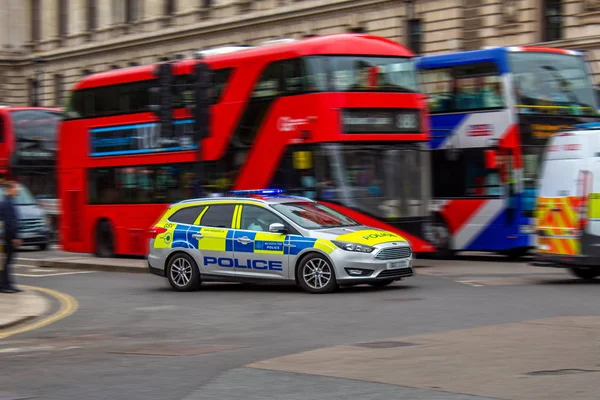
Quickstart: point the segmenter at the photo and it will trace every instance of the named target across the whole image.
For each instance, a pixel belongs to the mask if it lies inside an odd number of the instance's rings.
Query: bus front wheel
[[[99,257],[106,258],[114,256],[114,236],[112,227],[109,221],[105,220],[101,220],[98,224],[96,230],[96,255]]]
[[[435,247],[436,247],[438,252],[434,253],[434,257],[440,259],[451,259],[454,257],[455,253],[451,246],[452,240],[451,234],[447,224],[443,218],[439,215],[437,215],[434,222],[432,227],[434,239],[433,239]]]

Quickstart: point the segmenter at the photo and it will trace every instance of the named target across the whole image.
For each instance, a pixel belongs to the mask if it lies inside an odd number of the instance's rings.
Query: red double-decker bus
[[[290,193],[318,199],[362,223],[398,232],[409,240],[415,252],[433,252],[432,246],[424,239],[430,193],[427,123],[424,96],[419,93],[413,53],[391,40],[369,35],[341,34],[247,48],[223,48],[206,52],[204,59],[213,72],[210,134],[202,143],[203,187],[208,193],[223,193],[230,190],[278,187]],[[170,203],[192,197],[198,144],[194,139],[192,114],[184,105],[191,95],[185,89],[199,60],[191,59],[173,63],[173,132],[162,131],[154,113],[149,111],[153,89],[157,86],[156,66],[141,66],[87,76],[74,86],[66,119],[63,123],[60,138],[59,179],[64,216],[61,227],[61,244],[66,251],[95,253],[101,256],[120,254],[142,255],[146,253],[147,231]]]

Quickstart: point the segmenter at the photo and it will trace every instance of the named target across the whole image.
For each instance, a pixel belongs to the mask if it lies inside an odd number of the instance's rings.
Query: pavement
[[[37,291],[29,288],[18,287],[24,292],[13,294],[8,294],[0,293],[0,334],[5,329],[21,324],[46,314],[50,307],[47,298]]]
[[[435,390],[495,398],[532,400],[597,399],[597,382],[600,375],[600,349],[597,345],[597,333],[600,328],[600,317],[557,317],[433,334],[394,338],[374,342],[332,347],[305,352],[250,364],[248,367],[281,372],[330,377],[429,390]]]
[[[94,271],[118,272],[131,273],[148,273],[147,263],[145,259],[125,258],[101,258],[91,255],[68,255],[64,257],[52,257],[36,260],[31,263],[39,268],[68,269]]]

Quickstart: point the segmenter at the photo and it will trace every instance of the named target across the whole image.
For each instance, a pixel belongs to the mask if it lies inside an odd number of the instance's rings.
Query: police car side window
[[[261,232],[269,232],[269,226],[274,223],[280,223],[285,225],[284,221],[271,212],[261,207],[248,205],[244,205],[242,211],[240,229]]]
[[[176,212],[170,217],[169,216],[169,221],[172,222],[192,225],[196,219],[204,209],[206,206],[196,206],[192,207],[189,207],[181,209]]]
[[[218,204],[214,205],[210,205],[208,209],[204,214],[201,220],[201,225],[204,226],[210,227],[231,228],[231,223],[235,206],[234,204]]]

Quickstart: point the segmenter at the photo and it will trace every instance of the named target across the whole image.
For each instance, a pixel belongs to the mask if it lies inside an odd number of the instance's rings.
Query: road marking
[[[16,264],[12,265],[15,267],[19,267],[26,268],[32,271],[39,272],[55,272],[56,270],[57,269],[53,269],[47,268],[49,269],[43,268],[38,268],[37,266],[22,264]]]
[[[29,277],[51,277],[68,275],[83,274],[94,273],[98,271],[76,271],[75,272],[71,272],[53,273],[40,275],[32,274],[13,273],[14,276]]]
[[[21,327],[0,331],[0,339],[4,339],[19,333],[23,333],[44,327],[67,317],[76,312],[79,306],[77,300],[70,296],[70,295],[46,288],[29,286],[25,285],[19,285],[27,289],[39,291],[53,297],[59,301],[60,307],[58,311],[51,315],[40,320]]]
[[[16,269],[13,275],[17,276],[26,277],[51,277],[69,275],[81,274],[94,273],[99,271],[74,271],[60,272],[56,269],[46,268],[40,268],[33,266],[22,264],[15,264],[14,267],[19,267],[19,269]],[[18,272],[23,269],[26,271]]]
[[[474,282],[476,281],[466,280],[455,281],[462,284],[468,285],[474,287],[483,287],[484,285]]]

